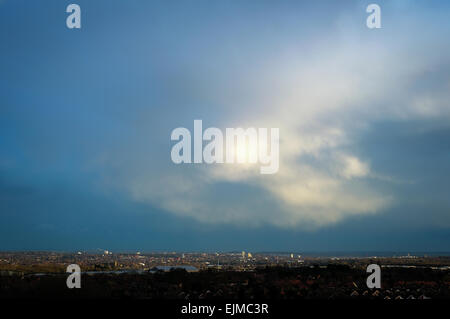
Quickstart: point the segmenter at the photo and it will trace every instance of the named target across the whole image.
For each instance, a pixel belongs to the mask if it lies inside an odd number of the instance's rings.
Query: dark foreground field
[[[382,271],[382,289],[368,289],[366,285],[367,274],[361,269],[338,265],[331,265],[326,268],[322,267],[309,267],[293,268],[269,267],[247,272],[210,270],[191,273],[179,269],[166,272],[135,274],[131,273],[117,274],[81,274],[81,289],[68,289],[66,285],[67,274],[27,275],[7,274],[0,276],[0,298],[19,298],[36,299],[59,298],[92,298],[169,299],[190,300],[205,299],[210,300],[233,299],[429,299],[450,299],[450,272],[446,270],[403,268],[389,268]]]

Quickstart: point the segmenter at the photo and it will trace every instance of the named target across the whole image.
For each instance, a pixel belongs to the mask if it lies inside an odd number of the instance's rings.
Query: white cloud
[[[238,93],[228,101],[232,106],[219,124],[229,127],[280,127],[280,171],[274,175],[259,175],[259,165],[196,165],[172,166],[161,169],[141,165],[128,170],[119,183],[136,200],[150,203],[178,215],[191,217],[205,223],[228,223],[251,226],[270,224],[282,227],[314,228],[336,223],[352,216],[373,214],[381,211],[395,199],[372,186],[369,179],[383,176],[383,172],[371,172],[370,159],[361,158],[350,150],[354,144],[354,134],[367,127],[375,120],[391,119],[404,120],[448,115],[449,90],[432,93],[416,89],[427,70],[440,60],[428,60],[419,53],[412,56],[408,42],[375,45],[357,33],[348,45],[339,38],[318,43],[309,56],[296,57],[303,48],[294,46],[250,77],[237,71],[229,86],[239,87]],[[202,94],[212,101],[207,95],[211,84],[204,82]],[[388,182],[396,177],[385,176],[381,179]],[[244,111],[235,116],[241,104]]]
[[[357,157],[348,155],[341,155],[342,166],[342,170],[338,173],[344,177],[348,179],[350,179],[354,177],[364,177],[368,175],[370,170],[368,165],[367,164],[360,161]]]

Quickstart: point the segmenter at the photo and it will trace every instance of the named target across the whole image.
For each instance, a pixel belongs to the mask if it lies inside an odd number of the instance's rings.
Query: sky
[[[450,3],[446,1],[254,1],[200,1],[126,1],[100,0],[46,1],[0,0],[0,250],[27,250],[198,251],[450,251]],[[204,128],[275,127],[280,131],[279,172],[261,176],[258,165],[222,164],[174,164],[170,156],[173,143],[170,138],[173,128],[185,127],[192,131],[194,120],[202,119]],[[66,7],[73,2],[81,7],[81,29],[66,28]],[[366,6],[375,2],[381,7],[381,29],[368,29]]]

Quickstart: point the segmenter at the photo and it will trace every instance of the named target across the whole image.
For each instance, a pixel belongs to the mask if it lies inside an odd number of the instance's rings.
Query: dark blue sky
[[[450,29],[448,1],[378,1],[382,10],[382,29],[371,30],[366,27],[368,1],[137,1],[40,1],[0,0],[0,250],[81,250],[86,249],[133,250],[368,251],[450,251]],[[172,129],[182,126],[192,130],[194,119],[202,119],[205,127],[280,127],[280,171],[275,175],[259,175],[259,166],[249,168],[236,165],[175,165],[170,158]],[[82,29],[73,31],[66,27],[66,6],[73,2],[81,6]]]

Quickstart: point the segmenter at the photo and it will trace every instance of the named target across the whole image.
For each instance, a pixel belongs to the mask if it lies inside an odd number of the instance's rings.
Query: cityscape
[[[103,319],[106,310],[124,304],[127,318],[131,309],[145,310],[144,317],[188,319],[222,318],[235,319],[295,318],[307,316],[307,304],[318,317],[321,310],[329,310],[337,317],[335,305],[341,305],[345,316],[352,314],[362,317],[378,309],[378,304],[419,305],[443,303],[448,314],[450,291],[450,0],[364,0],[150,0],[0,0],[0,302],[11,306],[15,317],[21,309],[31,310],[33,319],[39,306],[61,318],[79,309],[78,318],[98,315],[80,308],[83,300],[96,305]],[[356,311],[349,304],[368,305],[362,312]],[[15,306],[30,301],[34,306]]]
[[[242,298],[247,299],[261,298],[270,299],[444,299],[450,298],[450,254],[415,255],[411,254],[367,256],[341,253],[324,257],[314,253],[299,254],[293,253],[268,253],[248,252],[210,253],[192,252],[116,253],[105,250],[97,252],[62,253],[58,252],[0,252],[0,298],[7,298],[128,298],[141,299],[154,298],[189,300],[208,299],[213,300]],[[67,289],[65,282],[67,276],[66,269],[69,264],[80,265],[82,280],[82,289]],[[382,286],[378,289],[370,289],[366,284],[367,273],[366,269],[369,264],[381,265]]]

